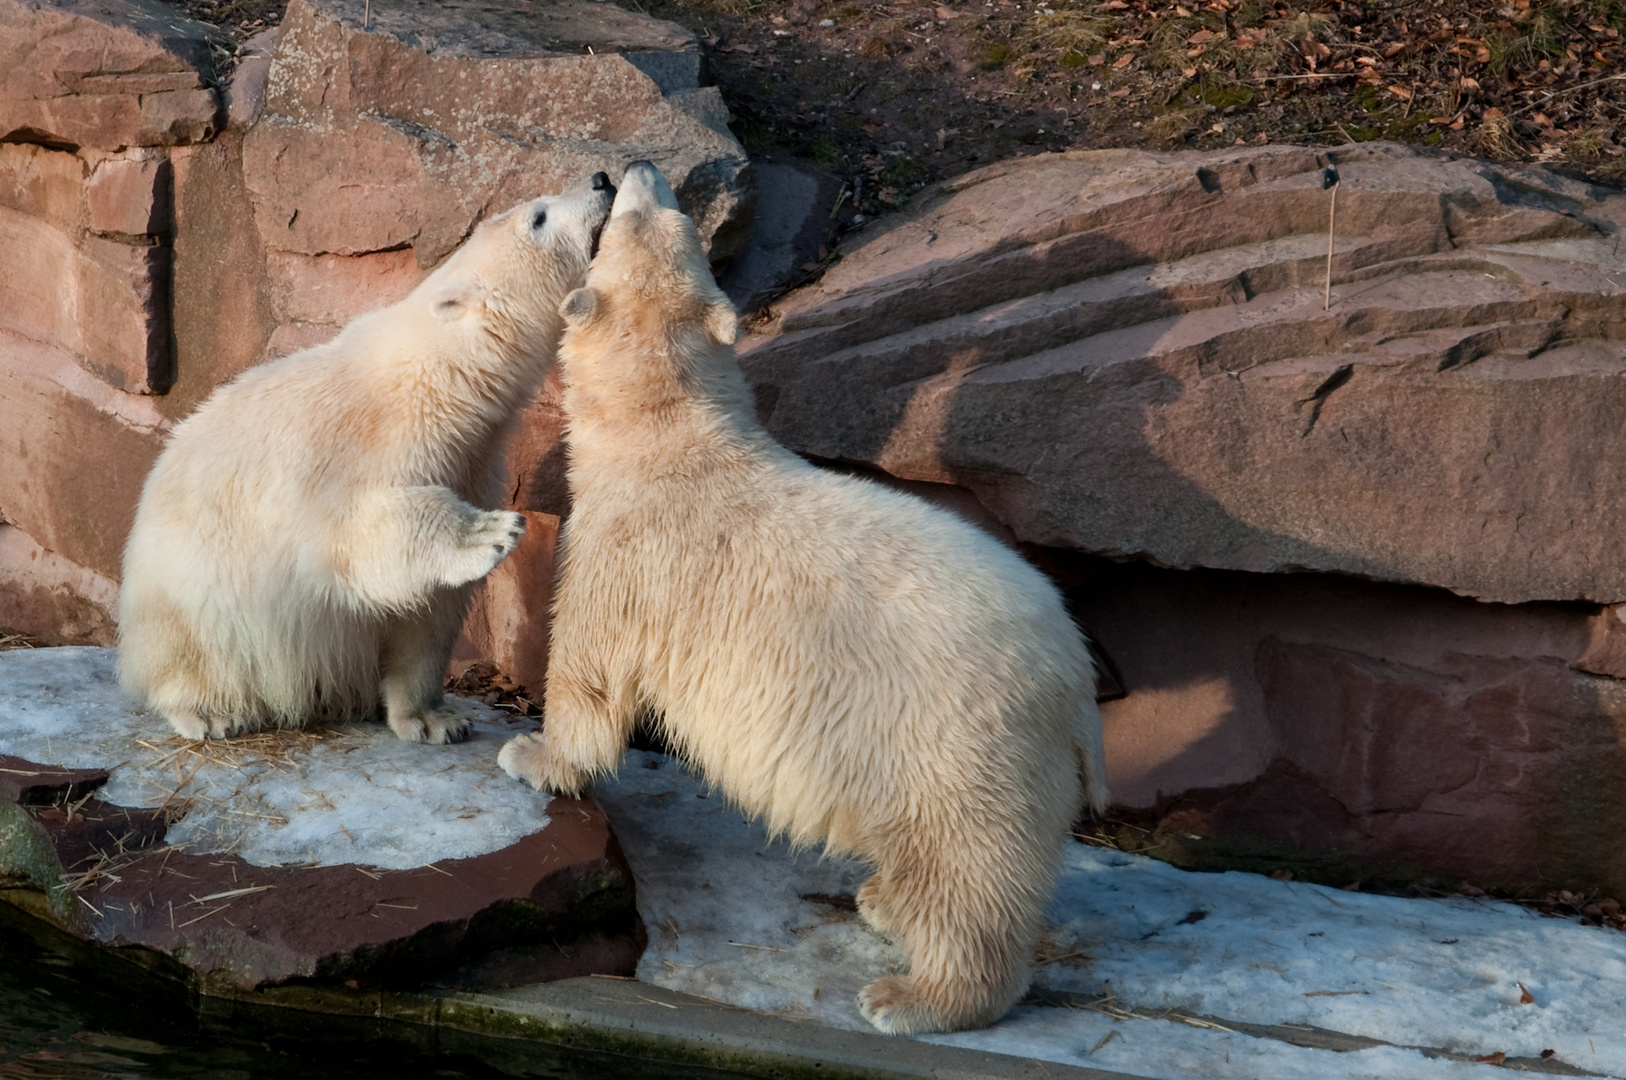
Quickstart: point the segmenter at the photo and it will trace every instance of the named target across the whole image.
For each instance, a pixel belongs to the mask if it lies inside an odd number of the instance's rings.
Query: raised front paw
[[[446,584],[461,585],[484,577],[512,552],[525,531],[525,519],[522,514],[510,511],[486,511],[474,516],[460,539],[460,547],[452,558]]]
[[[546,731],[519,736],[509,741],[499,753],[498,764],[513,778],[530,782],[537,789],[572,795],[579,794],[586,782],[587,776],[573,765],[563,759],[552,746]]]
[[[472,729],[471,720],[450,706],[440,705],[422,707],[397,713],[393,711],[388,717],[388,726],[403,741],[422,742],[436,745],[460,742],[468,738]]]

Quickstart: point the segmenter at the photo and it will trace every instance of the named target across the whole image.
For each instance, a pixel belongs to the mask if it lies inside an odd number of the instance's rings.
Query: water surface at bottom
[[[108,957],[0,902],[0,1080],[400,1080],[423,1077],[450,1080],[490,1080],[516,1076],[587,1080],[732,1080],[736,1074],[512,1040],[488,1039],[400,1023],[328,1017],[282,1009],[249,1007],[195,995],[126,961]]]

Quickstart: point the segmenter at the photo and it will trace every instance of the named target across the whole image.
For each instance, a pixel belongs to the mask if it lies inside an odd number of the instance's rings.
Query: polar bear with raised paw
[[[125,688],[162,714],[181,735],[193,739],[375,714],[381,705],[390,728],[402,739],[444,744],[467,736],[468,722],[443,701],[442,677],[474,585],[513,549],[524,528],[521,514],[490,509],[501,502],[502,448],[517,418],[555,358],[561,327],[560,300],[581,283],[616,190],[602,172],[577,194],[531,200],[481,224],[462,247],[400,302],[358,318],[325,344],[255,367],[220,389],[175,430],[145,484],[125,553],[120,603],[119,677]]]
[[[1007,547],[962,520],[905,494],[815,468],[776,443],[756,420],[751,395],[733,355],[736,314],[713,280],[696,230],[653,165],[629,166],[585,286],[565,298],[562,351],[573,510],[563,532],[543,730],[508,742],[498,759],[506,771],[541,788],[570,794],[617,766],[637,717],[652,711],[675,748],[740,807],[794,841],[865,859],[875,871],[857,897],[864,918],[907,946],[911,970],[872,981],[859,996],[863,1014],[885,1033],[945,1031],[993,1023],[1023,994],[1063,846],[1083,802],[1100,811],[1107,797],[1093,670],[1085,642],[1051,583]]]

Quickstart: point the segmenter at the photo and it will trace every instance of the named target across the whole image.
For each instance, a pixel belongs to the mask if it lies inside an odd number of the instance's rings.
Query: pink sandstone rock
[[[648,156],[663,168],[720,256],[748,222],[750,206],[743,153],[726,129],[727,115],[715,88],[698,86],[699,56],[692,36],[671,24],[604,5],[566,0],[534,13],[501,14],[474,4],[413,2],[383,6],[363,29],[363,5],[345,0],[294,0],[287,13],[269,76],[265,110],[244,145],[246,172],[262,237],[269,248],[312,255],[366,253],[410,245],[421,267],[433,266],[460,242],[476,219],[541,192],[562,190],[600,169],[617,169],[633,157]]]
[[[1619,682],[1580,671],[1594,639],[1595,614],[1567,603],[1487,604],[1433,590],[1316,574],[1276,575],[1174,570],[1088,559],[1068,594],[1075,614],[1120,668],[1129,695],[1102,705],[1111,788],[1120,813],[1151,817],[1160,856],[1207,869],[1241,865],[1305,867],[1322,878],[1427,878],[1515,886],[1541,881],[1618,889],[1626,885],[1626,858],[1610,838],[1626,826],[1625,691]]]
[[[45,550],[108,579],[119,579],[123,548],[143,480],[157,456],[169,424],[150,398],[121,393],[92,376],[69,353],[0,329],[0,519],[23,530]]]
[[[744,362],[772,431],[795,450],[823,459],[871,464],[899,477],[966,486],[1024,542],[1177,566],[1269,571],[1313,569],[1441,587],[1494,601],[1626,599],[1626,480],[1612,464],[1626,449],[1626,352],[1618,331],[1622,265],[1612,235],[1626,219],[1626,196],[1551,174],[1368,144],[1324,154],[1279,146],[1189,155],[1107,151],[1044,155],[995,166],[945,184],[854,239],[822,281],[784,298],[770,332],[748,343]],[[1321,170],[1335,159],[1341,172],[1331,311],[1321,310],[1328,204]]]
[[[116,640],[118,584],[113,580],[43,549],[23,529],[0,523],[0,629],[26,633],[52,643],[111,646]]]
[[[208,42],[211,29],[154,0],[55,0],[49,3],[0,0],[0,140],[108,150],[204,141],[218,128],[219,99],[210,85],[215,75]]]
[[[518,686],[529,690],[534,701],[542,698],[548,659],[548,628],[555,569],[555,551],[560,525],[559,516],[524,510],[528,529],[514,551],[481,583],[464,630],[464,656],[490,660]]]
[[[140,150],[102,158],[94,163],[85,185],[86,227],[94,232],[132,237],[165,236],[171,231],[168,179],[171,171],[167,155]]]
[[[7,301],[0,309],[0,325],[64,350],[113,387],[133,393],[163,393],[171,378],[169,331],[169,249],[156,244],[132,244],[91,235],[75,237],[35,217],[0,207],[0,249],[9,253],[0,266],[0,293]]]

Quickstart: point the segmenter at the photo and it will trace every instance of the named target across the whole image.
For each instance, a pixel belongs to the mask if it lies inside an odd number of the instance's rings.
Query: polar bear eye
[[[545,208],[540,208],[535,213],[531,221],[530,226],[531,230],[535,231],[542,228],[546,222],[547,212]]]

